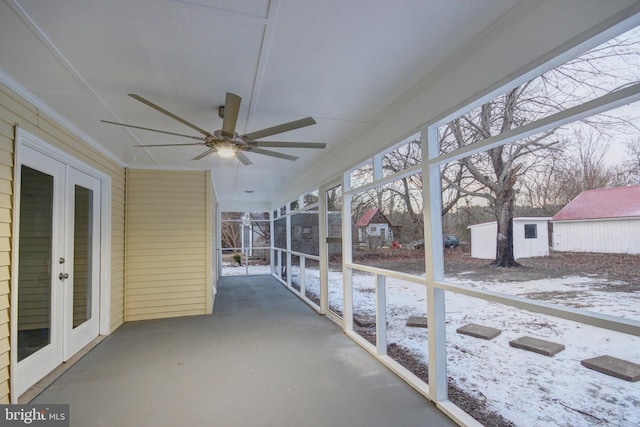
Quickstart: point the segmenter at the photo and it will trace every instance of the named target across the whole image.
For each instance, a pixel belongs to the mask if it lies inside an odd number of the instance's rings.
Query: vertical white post
[[[291,235],[291,205],[289,202],[286,207],[287,216],[285,220],[286,222],[286,256],[285,267],[287,288],[291,288],[291,241],[292,236]]]
[[[274,236],[275,228],[274,224],[275,218],[273,214],[273,210],[269,212],[270,222],[270,267],[272,276],[276,272],[275,268],[276,262],[275,258],[276,254],[274,242]]]
[[[382,157],[383,156],[378,154],[373,157],[373,177],[374,181],[376,181],[382,178],[383,178],[383,172]]]
[[[320,299],[320,314],[327,314],[328,304],[328,248],[327,238],[328,236],[328,217],[326,192],[330,187],[323,186],[318,190],[319,202],[318,210],[319,214],[319,254],[320,258],[319,262],[320,276],[320,295],[318,296]]]
[[[304,256],[300,256],[300,292],[301,296],[305,296],[306,295],[305,290],[305,262],[306,258]]]
[[[377,355],[382,356],[387,354],[387,342],[386,327],[387,323],[386,318],[386,277],[383,275],[375,274],[376,296],[376,339]]]
[[[350,173],[344,173],[342,213],[342,232],[343,276],[343,313],[344,327],[345,331],[353,331],[353,300],[352,277],[352,269],[346,268],[346,264],[352,262],[352,236],[351,213],[351,204],[352,198],[351,194],[345,194],[345,191],[350,188]]]
[[[442,243],[441,198],[440,170],[437,164],[431,165],[429,161],[439,154],[437,127],[423,127],[421,134],[423,157],[422,170],[424,207],[423,211],[424,219],[425,259],[427,286],[428,348],[429,397],[435,401],[447,400],[446,332],[444,290],[434,288],[435,281],[442,281],[444,277],[444,263]]]

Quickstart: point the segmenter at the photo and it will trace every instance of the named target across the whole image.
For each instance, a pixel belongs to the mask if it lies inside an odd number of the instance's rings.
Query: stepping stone
[[[376,320],[375,316],[367,315],[354,314],[353,319],[357,326],[364,327],[375,326],[376,324]]]
[[[470,336],[487,340],[491,340],[501,334],[501,330],[471,323],[457,329],[456,332],[460,334],[468,335]]]
[[[427,317],[411,316],[410,316],[406,322],[406,326],[411,327],[416,327],[427,328]]]
[[[590,359],[582,360],[581,364],[590,369],[631,382],[636,382],[640,380],[640,364],[638,364],[606,355]]]
[[[547,356],[552,356],[564,350],[565,346],[564,345],[526,336],[524,336],[515,340],[511,340],[509,343],[511,347],[517,348],[530,351]]]

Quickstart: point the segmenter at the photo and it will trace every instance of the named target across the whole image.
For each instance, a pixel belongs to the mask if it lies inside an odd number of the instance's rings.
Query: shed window
[[[536,239],[537,237],[537,224],[526,224],[524,225],[525,239]]]

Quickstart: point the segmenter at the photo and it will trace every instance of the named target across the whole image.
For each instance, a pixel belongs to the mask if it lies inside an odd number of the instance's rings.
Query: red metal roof
[[[378,211],[378,208],[371,208],[364,212],[363,214],[357,222],[356,225],[358,227],[363,227],[367,226],[373,217]]]
[[[553,221],[594,219],[617,218],[640,217],[640,185],[633,186],[583,191],[562,209],[553,217]]]

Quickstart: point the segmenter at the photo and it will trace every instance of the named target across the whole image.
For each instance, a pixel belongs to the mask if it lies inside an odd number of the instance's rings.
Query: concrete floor
[[[451,426],[455,425],[433,405],[346,336],[337,325],[312,310],[270,276],[225,277],[220,282],[213,315],[127,323],[118,329],[34,399],[31,403],[69,403],[71,426],[275,426],[279,427],[346,426],[352,427]]]

